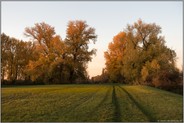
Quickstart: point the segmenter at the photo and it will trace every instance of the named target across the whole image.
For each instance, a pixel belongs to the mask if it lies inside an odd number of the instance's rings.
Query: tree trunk
[[[73,77],[74,79],[73,75],[74,77],[74,71],[73,69],[70,71],[70,75],[69,80],[71,84],[74,82]]]

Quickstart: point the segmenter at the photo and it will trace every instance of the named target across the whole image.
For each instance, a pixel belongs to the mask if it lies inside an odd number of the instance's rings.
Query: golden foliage
[[[141,71],[141,73],[143,81],[145,81],[147,78],[149,74],[147,68],[144,66]]]

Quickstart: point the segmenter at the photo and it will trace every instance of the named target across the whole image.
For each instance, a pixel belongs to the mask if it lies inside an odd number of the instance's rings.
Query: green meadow
[[[1,118],[2,122],[14,122],[12,121],[21,122],[75,122],[89,122],[93,121],[98,122],[132,122],[155,121],[183,121],[183,96],[169,92],[154,88],[145,86],[131,86],[118,84],[100,85],[96,85],[80,84],[78,85],[47,85],[27,86],[5,87],[1,88]]]

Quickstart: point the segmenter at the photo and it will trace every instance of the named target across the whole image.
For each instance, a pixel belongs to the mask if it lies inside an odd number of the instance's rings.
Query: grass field
[[[183,111],[183,96],[161,90],[150,87],[144,86],[138,86],[116,85],[42,85],[40,86],[29,86],[7,87],[1,89],[1,120],[5,122],[10,122],[14,121],[21,122],[21,121],[28,122],[34,122],[38,121],[43,122],[66,122],[68,121],[73,122],[77,121],[79,122],[86,121],[115,122],[119,122],[130,121],[134,122],[143,121],[182,121]]]

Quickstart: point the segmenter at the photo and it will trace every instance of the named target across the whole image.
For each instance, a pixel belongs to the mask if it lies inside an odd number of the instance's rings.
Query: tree
[[[39,48],[41,49],[41,54],[45,55],[47,56],[49,51],[51,47],[51,42],[55,35],[55,32],[54,27],[52,27],[49,25],[43,22],[41,23],[36,23],[34,27],[29,27],[25,28],[25,32],[24,34],[28,37],[30,37],[32,41],[37,42],[35,43],[39,44]]]
[[[89,50],[88,44],[89,44],[92,40],[95,44],[97,36],[95,33],[95,29],[88,26],[85,21],[81,21],[77,20],[78,21],[70,21],[68,24],[66,33],[66,37],[65,41],[67,48],[67,56],[69,57],[70,75],[69,80],[72,84],[76,78],[80,78],[84,79],[87,77],[86,66],[88,61],[91,61],[93,53],[94,55],[96,51],[95,49]]]
[[[12,38],[8,36],[3,33],[4,34],[1,34],[2,47],[1,52],[2,50],[2,65],[1,69],[2,71],[2,80],[4,80],[4,76],[6,76],[8,80],[9,80],[15,83],[18,80],[24,80],[26,75],[24,69],[25,71],[26,66],[31,58],[32,54],[32,46],[33,46],[31,42],[24,42],[14,38]]]
[[[8,44],[10,41],[10,37],[3,33],[1,35],[1,78],[3,82],[4,80],[4,79],[7,74],[8,60],[9,55],[8,57],[8,51],[9,47],[8,49]]]
[[[172,75],[173,75],[178,71],[175,65],[176,54],[175,51],[169,48],[165,45],[165,40],[163,36],[160,36],[161,31],[161,27],[157,25],[154,23],[145,23],[141,21],[143,20],[138,20],[138,22],[137,22],[132,25],[128,25],[126,29],[115,37],[122,37],[120,38],[113,38],[113,43],[109,43],[109,51],[105,52],[106,64],[106,68],[108,72],[110,77],[115,79],[116,81],[123,80],[121,79],[125,77],[124,82],[128,83],[137,84],[153,84],[154,86],[154,78],[158,77],[157,81],[158,80],[161,80],[161,75],[165,75],[166,80],[172,80],[168,77]],[[120,35],[121,33],[124,34],[124,37]],[[166,76],[165,72],[169,73]],[[121,39],[123,40],[118,40]]]
[[[109,50],[104,53],[104,55],[106,59],[106,64],[107,74],[108,72],[110,79],[109,77],[110,81],[117,82],[122,82],[123,75],[122,77],[121,75],[121,71],[123,64],[122,57],[123,59],[124,53],[126,42],[126,33],[124,32],[120,32],[120,33],[115,36],[114,35],[113,42],[109,44]]]
[[[109,77],[106,70],[103,68],[102,70],[102,74],[101,75],[93,76],[91,79],[91,83],[105,83],[109,82]]]
[[[52,47],[50,55],[51,61],[52,61],[49,67],[49,72],[48,70],[50,80],[48,80],[52,83],[68,83],[69,73],[68,66],[69,68],[68,60],[68,56],[66,54],[67,50],[66,52],[66,44],[62,41],[60,37],[56,36],[58,37],[56,37],[52,40],[51,47]]]
[[[60,36],[55,34],[55,28],[43,22],[41,23],[37,23],[32,27],[25,27],[25,35],[30,38],[31,42],[26,42],[18,40],[14,38],[9,37],[4,34],[1,35],[2,40],[2,69],[1,67],[2,75],[1,74],[3,80],[6,75],[10,81],[15,81],[18,79],[23,79],[28,80],[30,79],[35,82],[54,83],[58,83],[74,82],[81,82],[88,79],[87,71],[86,70],[88,61],[92,60],[92,55],[94,55],[96,51],[95,49],[89,50],[88,44],[92,41],[95,43],[97,37],[95,33],[95,29],[88,26],[85,21],[70,21],[68,24],[66,39],[63,41]]]
[[[96,37],[94,28],[89,27],[84,21],[70,21],[68,24],[66,38],[64,41],[57,35],[55,33],[54,27],[51,26],[43,22],[44,23],[38,23],[33,27],[27,27],[25,30],[25,34],[26,36],[31,38],[31,39],[35,44],[35,51],[37,55],[37,58],[29,62],[27,72],[31,77],[33,81],[42,81],[45,83],[57,83],[66,82],[68,81],[73,82],[77,77],[79,82],[80,81],[87,78],[87,74],[86,70],[87,66],[87,62],[91,60],[92,59],[92,55],[95,54],[96,49],[89,50],[88,45],[91,41],[95,42],[96,41]]]
[[[26,76],[25,72],[25,68],[29,62],[30,59],[31,61],[32,57],[32,51],[34,46],[33,45],[31,42],[17,41],[16,48],[14,55],[14,64],[15,70],[14,81],[18,80],[16,79],[20,80],[24,80]]]
[[[58,40],[61,41],[59,36],[56,36],[55,33],[54,27],[52,27],[49,25],[43,22],[41,23],[36,23],[34,27],[29,27],[25,28],[25,32],[24,34],[32,40],[35,44],[35,49],[34,49],[37,56],[37,58],[32,61],[29,62],[27,73],[30,75],[32,80],[35,81],[42,81],[46,83],[48,83],[50,79],[49,76],[48,70],[50,66],[50,65],[56,58],[55,54],[54,53],[53,42],[58,41]]]

